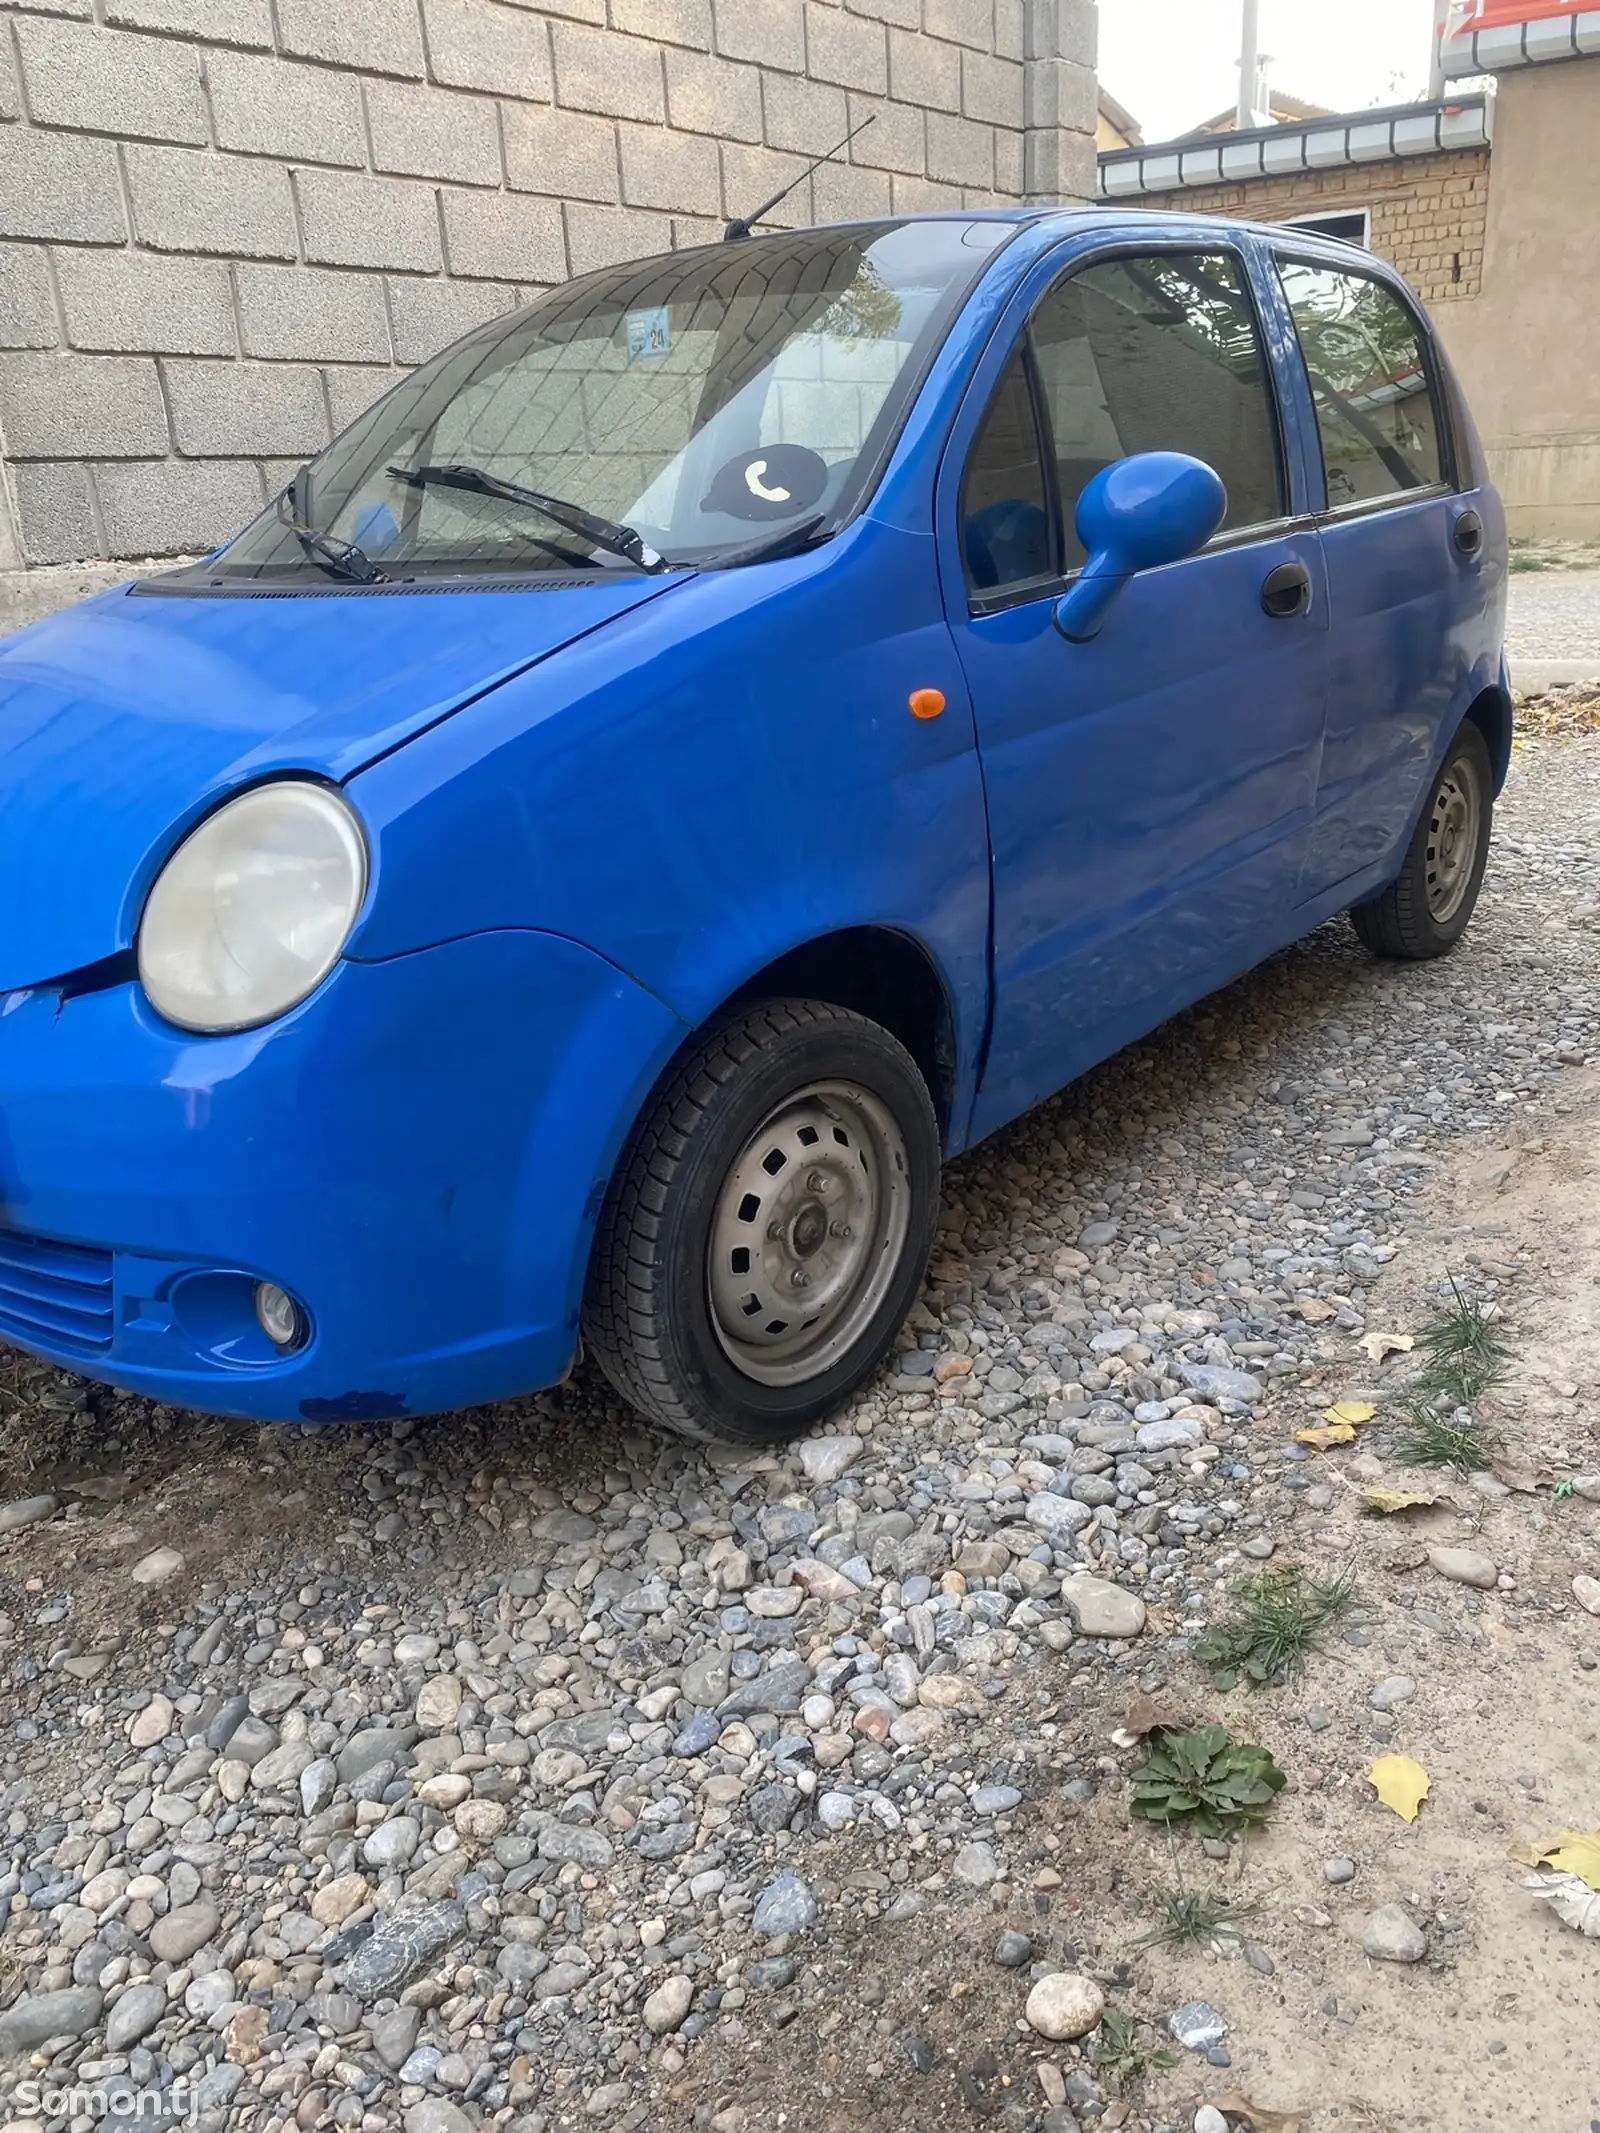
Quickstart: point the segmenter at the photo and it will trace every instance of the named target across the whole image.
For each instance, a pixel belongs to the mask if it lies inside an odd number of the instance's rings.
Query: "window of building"
[[[1442,430],[1424,337],[1414,314],[1389,287],[1363,274],[1283,259],[1278,264],[1306,362],[1314,396],[1331,509],[1378,500],[1438,484],[1444,479]]]
[[[1341,241],[1370,250],[1370,210],[1362,209],[1338,213],[1330,213],[1294,218],[1283,225]]]

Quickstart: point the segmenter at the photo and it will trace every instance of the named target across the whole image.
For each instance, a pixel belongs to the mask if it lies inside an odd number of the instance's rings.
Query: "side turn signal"
[[[908,706],[912,715],[921,720],[930,720],[940,715],[946,707],[946,698],[940,690],[932,688],[924,688],[913,691],[908,700]]]

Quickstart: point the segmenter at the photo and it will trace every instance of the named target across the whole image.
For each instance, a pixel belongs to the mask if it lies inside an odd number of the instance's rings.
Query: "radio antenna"
[[[748,238],[757,224],[762,221],[820,166],[838,156],[866,127],[875,122],[876,114],[871,114],[854,128],[833,148],[816,158],[792,181],[749,216],[727,222],[723,242],[735,242]]]

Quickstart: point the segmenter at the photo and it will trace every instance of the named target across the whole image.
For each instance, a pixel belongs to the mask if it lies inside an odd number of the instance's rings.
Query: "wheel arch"
[[[1480,729],[1487,747],[1494,776],[1493,796],[1498,797],[1504,786],[1509,767],[1514,722],[1510,695],[1503,683],[1497,683],[1481,691],[1466,707],[1461,723],[1472,723]]]

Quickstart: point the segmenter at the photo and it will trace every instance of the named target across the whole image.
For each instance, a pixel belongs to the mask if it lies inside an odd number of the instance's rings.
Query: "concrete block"
[[[55,239],[87,243],[124,243],[128,235],[115,148],[112,142],[8,127],[0,131],[0,236]]]
[[[559,22],[552,28],[557,92],[561,103],[576,109],[645,121],[663,122],[666,114],[662,60],[658,48],[649,42]]]
[[[925,108],[959,112],[961,97],[961,49],[924,35],[891,30],[889,36],[890,95],[897,100]]]
[[[808,80],[805,76],[768,73],[762,82],[766,142],[770,147],[796,152],[808,160],[834,146],[849,128],[846,94],[838,87]]]
[[[425,361],[476,326],[514,306],[514,293],[504,285],[453,280],[396,278],[386,283],[396,362],[409,366]]]
[[[392,367],[376,368],[351,366],[326,369],[323,375],[330,406],[333,432],[337,436],[345,430],[379,398],[401,381],[402,373]]]
[[[1025,33],[1024,56],[1029,59],[1066,59],[1092,69],[1097,62],[1098,14],[1096,0],[1028,0],[1025,9]]]
[[[853,14],[870,18],[901,29],[920,30],[922,20],[921,0],[844,0],[847,11]]]
[[[181,42],[56,21],[22,18],[17,28],[30,112],[35,124],[118,134],[123,137],[200,144],[208,138],[197,51]]]
[[[389,326],[383,283],[377,276],[329,269],[309,269],[242,263],[234,270],[243,353],[257,358],[388,364],[391,354]]]
[[[924,0],[924,26],[927,34],[946,41],[960,43],[982,51],[992,51],[994,19],[992,0]]]
[[[611,0],[610,23],[614,29],[654,40],[661,44],[709,50],[712,43],[712,0]]]
[[[724,214],[731,219],[748,215],[797,177],[803,181],[763,222],[763,228],[803,227],[813,221],[809,183],[803,178],[809,158],[760,147],[725,144],[722,151],[724,202]]]
[[[34,564],[56,563],[96,555],[99,545],[88,472],[82,465],[48,463],[18,466],[12,469],[23,555]]]
[[[553,92],[548,30],[543,22],[488,0],[424,0],[424,16],[431,77],[438,83],[523,99],[548,101]]]
[[[63,248],[57,255],[56,269],[69,346],[88,351],[235,355],[237,342],[228,269],[223,263],[167,257],[126,249]]]
[[[665,216],[638,211],[571,203],[565,210],[572,274],[576,275],[610,265],[671,250],[671,221]]]
[[[969,118],[984,123],[1020,130],[1024,123],[1024,69],[1021,63],[966,51],[962,60],[963,92],[963,112]]]
[[[919,176],[927,169],[925,113],[915,104],[888,103],[852,95],[849,100],[849,124],[853,127],[871,112],[875,122],[852,143],[849,153],[855,164]]]
[[[994,49],[997,56],[1020,61],[1027,56],[1027,24],[1029,0],[994,0]]]
[[[805,24],[808,71],[813,78],[871,94],[885,95],[888,88],[886,29],[882,23],[808,0]]]
[[[313,263],[372,267],[432,273],[443,267],[435,193],[431,188],[390,178],[352,178],[328,172],[296,171],[294,181],[300,209],[307,259]]]
[[[814,173],[812,181],[814,212],[819,223],[853,220],[887,215],[892,212],[891,178],[887,172],[837,164],[825,164]]]
[[[996,171],[995,190],[1008,201],[1019,201],[1024,197],[1025,181],[1024,147],[1026,135],[997,127],[994,136]]]
[[[358,69],[365,72],[420,79],[425,71],[420,14],[414,0],[278,0],[280,47],[287,54]]]
[[[365,90],[374,168],[380,171],[498,187],[502,177],[499,130],[495,106],[484,98],[426,87],[374,81]]]
[[[763,137],[762,86],[758,70],[694,51],[668,49],[665,55],[668,116],[672,126],[722,139],[758,141]]]
[[[567,267],[560,205],[555,201],[503,194],[446,193],[443,197],[446,246],[450,273],[476,278],[551,283],[565,278]]]
[[[1029,132],[1025,137],[1024,152],[1025,199],[1048,204],[1068,204],[1095,198],[1096,156],[1093,135],[1060,130]]]
[[[20,117],[22,112],[20,85],[9,40],[0,38],[0,121],[13,121]]]
[[[720,207],[721,189],[720,165],[716,141],[702,136],[622,123],[619,128],[623,194],[626,205],[716,215]]]
[[[310,366],[246,362],[173,361],[166,362],[164,372],[177,449],[187,457],[296,456],[303,459],[328,442],[327,419],[319,372]]]
[[[245,461],[168,461],[99,467],[94,473],[105,537],[104,552],[115,557],[156,557],[208,552],[230,538],[261,511],[263,499],[256,467]]]
[[[57,347],[60,335],[51,288],[47,256],[42,247],[10,244],[0,245],[0,349],[19,350]]]
[[[167,423],[153,359],[72,354],[18,354],[0,358],[0,429],[12,460],[86,459],[161,456],[169,450]]]
[[[606,0],[502,0],[502,4],[548,17],[556,17],[603,26],[607,20]]]
[[[502,129],[509,184],[513,189],[544,194],[556,198],[615,202],[620,194],[615,122],[555,108],[507,104],[502,109]]]
[[[131,145],[124,150],[139,240],[157,250],[292,260],[297,254],[297,239],[287,173],[251,162],[197,150]]]
[[[1027,69],[1024,107],[1026,125],[1030,130],[1063,129],[1092,136],[1096,128],[1098,108],[1097,80],[1092,68],[1064,60],[1035,61]]]
[[[993,128],[962,118],[930,113],[927,119],[927,166],[930,177],[962,186],[988,188],[993,185],[994,169]]]
[[[680,216],[674,215],[671,225],[671,245],[675,251],[721,243],[725,225],[722,216],[710,217]]]
[[[933,180],[893,173],[891,187],[894,211],[897,215],[936,212],[962,207],[965,203],[962,187]]]
[[[803,0],[714,0],[714,22],[716,50],[725,57],[755,62],[781,71],[804,73],[806,65]]]
[[[106,0],[104,19],[112,25],[193,37],[208,43],[271,51],[273,42],[270,0]]]
[[[317,162],[354,167],[365,165],[367,151],[359,85],[354,78],[322,68],[231,52],[212,52],[207,56],[207,79],[219,146],[232,151],[272,156],[295,162]]]
[[[93,0],[30,0],[29,12],[69,19],[88,21],[93,17]]]

